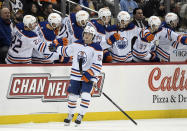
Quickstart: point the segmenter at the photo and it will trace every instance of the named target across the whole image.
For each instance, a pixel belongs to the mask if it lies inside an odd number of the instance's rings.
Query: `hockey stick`
[[[110,98],[107,94],[102,91],[101,92],[114,106],[115,106],[128,118],[136,125],[137,125],[137,122],[136,122],[124,111]],[[95,86],[96,89],[100,91],[100,89]]]
[[[136,122],[124,111],[110,98],[107,94],[102,91],[95,85],[94,88],[95,86],[96,90],[101,91],[102,94],[115,106],[127,117],[136,125],[137,125],[137,122]],[[82,68],[82,57],[79,61],[79,68],[81,75],[83,73]]]

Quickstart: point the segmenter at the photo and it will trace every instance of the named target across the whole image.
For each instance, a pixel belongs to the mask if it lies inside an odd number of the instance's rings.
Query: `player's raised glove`
[[[52,52],[56,52],[56,51],[59,45],[60,46],[67,46],[68,44],[68,40],[69,39],[65,38],[60,39],[62,38],[58,39],[53,40],[53,41],[49,46],[49,50]]]
[[[81,76],[81,80],[82,80],[88,83],[91,79],[91,77],[92,79],[94,74],[93,71],[89,69],[90,70],[88,70],[84,72],[82,78]]]
[[[108,44],[111,45],[115,42],[119,40],[120,38],[120,34],[116,33],[112,34],[114,35],[111,35],[107,41]]]

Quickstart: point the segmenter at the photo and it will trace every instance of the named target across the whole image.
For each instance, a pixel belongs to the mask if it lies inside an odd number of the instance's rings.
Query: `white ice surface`
[[[139,120],[135,120],[138,124],[137,126],[133,124],[130,120],[108,121],[91,121],[87,122],[83,121],[81,125],[78,127],[74,127],[74,123],[70,123],[72,124],[68,127],[63,125],[65,123],[61,122],[41,123],[32,123],[20,124],[4,125],[0,125],[0,131],[187,131],[187,118],[180,118],[176,119],[149,119]]]

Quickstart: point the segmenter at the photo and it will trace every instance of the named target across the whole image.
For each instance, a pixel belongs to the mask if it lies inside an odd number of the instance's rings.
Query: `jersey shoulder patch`
[[[24,29],[24,24],[22,23],[20,23],[16,25],[17,29],[24,35],[27,37],[37,37],[36,33],[32,32],[34,31],[29,31]]]
[[[98,32],[102,34],[106,34],[105,31],[105,27],[97,22],[97,20],[91,20],[91,22],[95,27],[97,31]]]
[[[126,30],[131,30],[135,28],[136,27],[134,23],[130,23],[125,29]]]
[[[95,48],[94,49],[98,51],[102,51],[102,46],[101,48],[100,43],[93,43],[88,46]]]
[[[111,25],[113,26],[108,26],[106,29],[107,32],[117,31],[118,29],[117,25]]]

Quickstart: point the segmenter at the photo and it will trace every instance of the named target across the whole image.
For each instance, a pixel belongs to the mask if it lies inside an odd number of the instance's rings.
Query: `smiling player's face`
[[[84,32],[83,37],[83,39],[87,45],[88,44],[91,43],[93,38],[93,34],[86,32]]]

